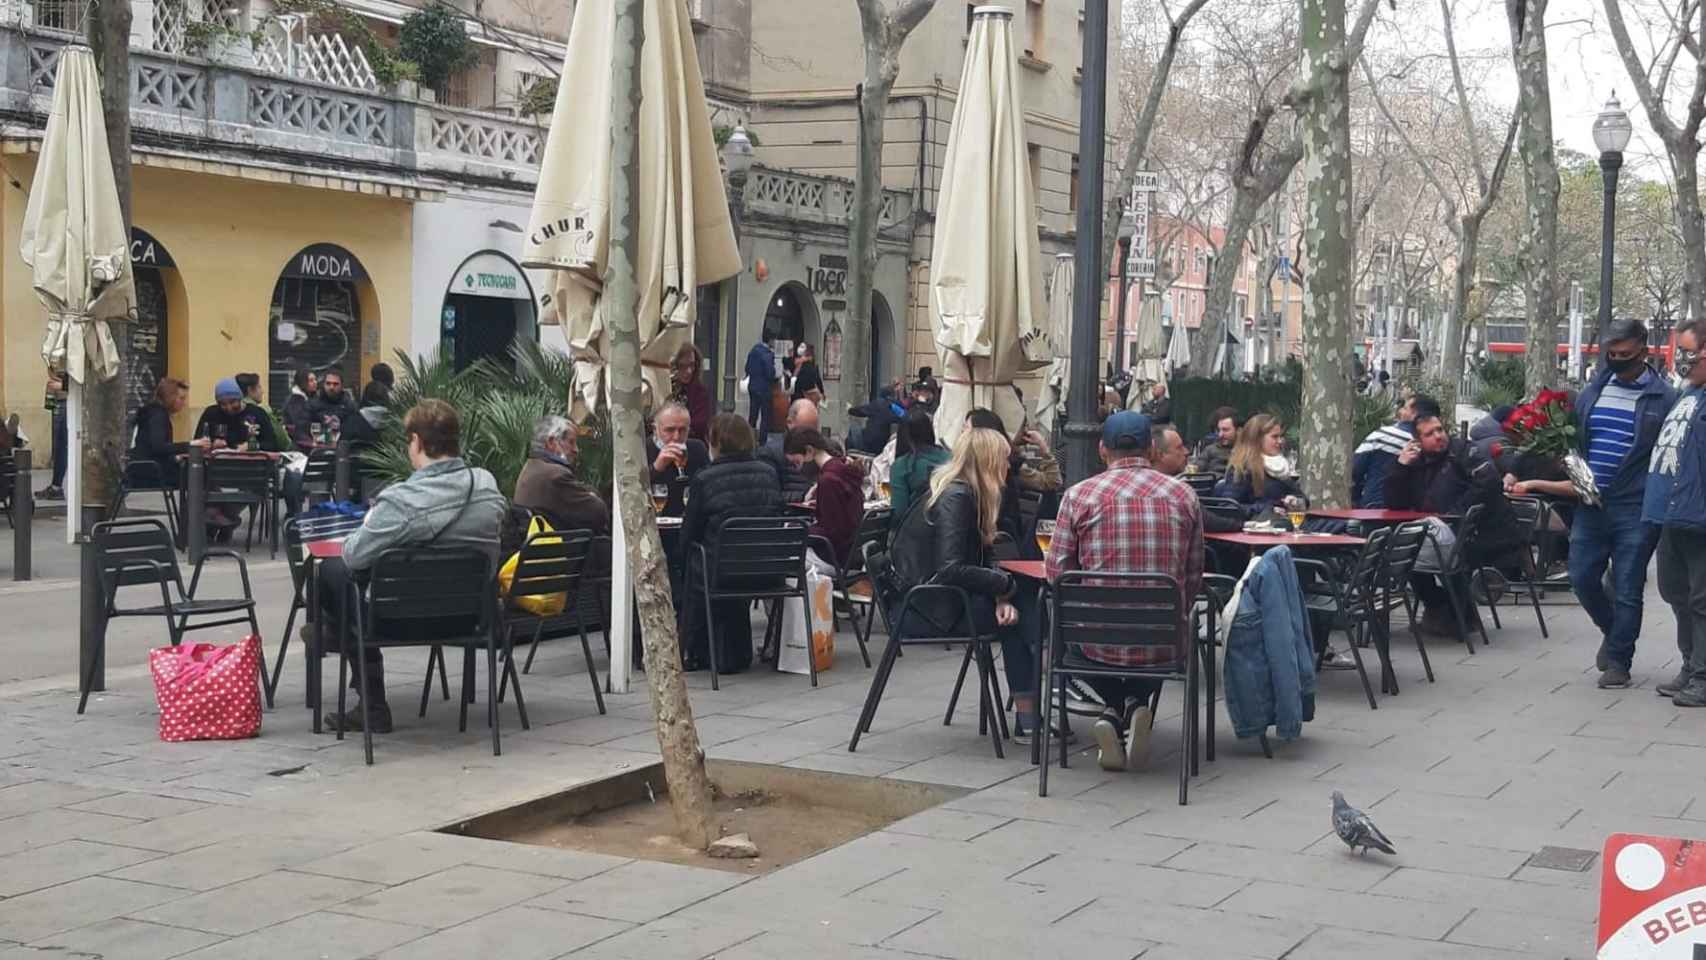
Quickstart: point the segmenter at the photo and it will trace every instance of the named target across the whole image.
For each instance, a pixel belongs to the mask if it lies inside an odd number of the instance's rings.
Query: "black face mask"
[[[1607,357],[1606,366],[1616,375],[1620,376],[1636,369],[1643,363],[1643,359],[1637,356],[1623,358]]]

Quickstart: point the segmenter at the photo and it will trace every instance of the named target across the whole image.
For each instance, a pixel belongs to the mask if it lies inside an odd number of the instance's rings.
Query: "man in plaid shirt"
[[[1108,469],[1069,488],[1062,497],[1046,562],[1046,572],[1051,582],[1068,570],[1168,574],[1183,587],[1180,610],[1187,616],[1202,583],[1204,545],[1201,511],[1195,492],[1183,482],[1152,469],[1147,459],[1152,446],[1152,419],[1139,413],[1122,410],[1104,422],[1099,452]],[[1149,704],[1161,681],[1094,677],[1086,679],[1108,708],[1091,729],[1100,749],[1100,765],[1107,770],[1138,768],[1147,762],[1153,717]],[[1067,655],[1114,666],[1167,666],[1176,663],[1176,651],[1166,648],[1138,648],[1086,644]]]

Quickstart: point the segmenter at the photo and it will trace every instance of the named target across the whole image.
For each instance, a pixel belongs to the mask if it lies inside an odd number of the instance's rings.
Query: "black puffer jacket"
[[[748,453],[719,457],[693,475],[688,488],[688,501],[682,529],[682,542],[689,545],[702,544],[714,554],[721,524],[729,517],[781,516],[783,509],[783,501],[774,470]]]
[[[924,500],[911,509],[895,534],[890,558],[902,589],[925,583],[959,586],[967,592],[974,607],[974,616],[983,621],[993,622],[976,611],[986,607],[992,613],[995,600],[1013,592],[1013,576],[991,565],[979,530],[977,497],[968,484],[958,480],[950,485],[933,505]],[[958,624],[958,604],[945,596],[933,595],[922,599],[912,608],[925,616],[936,634],[964,628],[964,623]],[[923,630],[915,634],[909,626],[907,634],[931,635]]]
[[[1473,505],[1480,504],[1484,507],[1476,534],[1470,546],[1473,556],[1488,564],[1522,544],[1524,535],[1509,501],[1504,497],[1501,474],[1464,439],[1451,439],[1446,451],[1436,457],[1422,457],[1407,466],[1395,462],[1385,477],[1385,501],[1388,509],[1422,511],[1461,516]]]

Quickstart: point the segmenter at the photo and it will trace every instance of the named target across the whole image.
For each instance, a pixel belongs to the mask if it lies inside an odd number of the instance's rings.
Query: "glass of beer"
[[[1288,519],[1294,531],[1302,531],[1306,517],[1303,502],[1299,497],[1288,497],[1286,503]]]
[[[651,488],[651,495],[655,511],[659,513],[663,512],[667,505],[669,497],[669,493],[667,485],[663,484],[654,484]]]
[[[1035,539],[1040,550],[1046,555],[1050,548],[1055,527],[1055,519],[1039,519],[1036,526]]]
[[[881,495],[884,500],[892,500],[891,485],[889,481],[884,480],[879,482],[879,487]]]

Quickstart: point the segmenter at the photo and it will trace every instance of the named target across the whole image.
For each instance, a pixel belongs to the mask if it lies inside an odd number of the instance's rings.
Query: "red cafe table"
[[[1258,552],[1281,545],[1293,548],[1334,548],[1361,547],[1366,542],[1364,538],[1346,535],[1302,532],[1271,533],[1228,532],[1224,533],[1206,533],[1205,540],[1245,547]]]
[[[1405,523],[1429,518],[1437,515],[1424,511],[1377,509],[1312,509],[1307,511],[1308,516],[1339,520],[1381,524]]]

